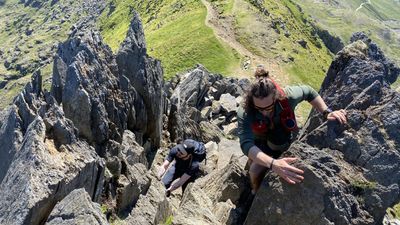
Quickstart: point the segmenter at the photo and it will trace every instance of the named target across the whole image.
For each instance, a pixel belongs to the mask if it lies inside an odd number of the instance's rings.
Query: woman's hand
[[[341,110],[336,110],[332,112],[327,115],[327,119],[331,121],[336,120],[340,123],[343,124],[343,123],[347,123],[347,119],[346,116],[347,114],[345,110],[343,109],[339,109]]]
[[[287,158],[278,159],[273,161],[272,168],[270,168],[282,178],[289,183],[292,184],[300,183],[305,178],[301,175],[304,174],[304,171],[290,165],[289,164],[297,160],[297,158],[291,157],[285,157]]]

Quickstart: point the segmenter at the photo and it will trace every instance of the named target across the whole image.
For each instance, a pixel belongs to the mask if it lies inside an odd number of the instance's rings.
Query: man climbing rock
[[[190,139],[186,139],[186,140],[170,149],[170,151],[164,162],[159,169],[158,174],[158,178],[162,180],[166,188],[166,195],[169,196],[171,192],[181,187],[183,193],[189,183],[192,182],[198,177],[200,164],[206,157],[206,149],[203,143]],[[168,168],[171,163],[172,163],[169,169]]]
[[[268,169],[270,169],[290,184],[295,184],[300,182],[305,178],[301,175],[305,172],[289,164],[297,160],[292,157],[279,158],[283,152],[289,148],[292,138],[292,133],[298,129],[294,113],[295,107],[302,101],[307,100],[312,106],[318,110],[325,119],[330,120],[336,120],[342,124],[347,122],[346,117],[346,111],[342,109],[334,111],[330,109],[316,91],[307,85],[289,86],[282,90],[269,76],[269,74],[261,65],[255,72],[256,80],[252,83],[247,92],[245,97],[243,106],[238,109],[238,133],[242,150],[249,158],[250,164],[249,172],[252,188],[252,194],[256,193]]]

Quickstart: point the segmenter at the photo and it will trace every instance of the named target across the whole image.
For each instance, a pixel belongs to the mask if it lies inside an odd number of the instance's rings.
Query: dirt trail
[[[253,53],[247,49],[240,43],[236,40],[235,35],[235,31],[233,27],[232,28],[233,19],[225,17],[221,19],[218,12],[214,8],[211,3],[206,0],[201,0],[207,9],[207,15],[206,19],[205,24],[212,29],[213,29],[215,36],[228,45],[240,54],[243,58],[243,62],[241,66],[234,71],[235,76],[240,77],[251,77],[257,65],[262,64],[270,71],[274,79],[279,83],[283,85],[288,84],[288,78],[278,64],[273,62],[269,59],[259,56]]]

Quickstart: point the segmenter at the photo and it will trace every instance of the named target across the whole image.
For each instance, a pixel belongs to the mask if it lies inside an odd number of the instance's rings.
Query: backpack
[[[192,153],[195,159],[196,159],[200,162],[202,162],[205,158],[206,160],[206,148],[204,144],[205,143],[199,142],[191,139],[187,139],[182,143],[185,148],[186,149]]]
[[[287,97],[283,90],[280,87],[280,86],[271,79],[270,79],[277,89],[278,91],[284,98],[282,99],[277,100],[277,101],[280,106],[282,110],[279,115],[280,121],[280,123],[285,132],[289,133],[293,131],[297,131],[298,129],[296,118],[294,112],[291,108]],[[262,121],[254,121],[251,125],[252,131],[256,134],[264,134],[267,130],[268,132],[268,128],[266,123]]]
[[[298,129],[295,115],[293,111],[290,107],[288,100],[284,92],[277,83],[276,83],[271,79],[272,82],[275,86],[280,94],[286,98],[277,101],[282,109],[280,113],[280,122],[285,131],[288,132],[299,130]]]

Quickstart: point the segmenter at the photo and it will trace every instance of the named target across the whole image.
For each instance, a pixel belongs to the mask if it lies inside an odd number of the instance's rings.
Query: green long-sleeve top
[[[290,137],[291,134],[284,130],[281,124],[279,115],[282,109],[276,100],[274,108],[274,113],[272,117],[273,127],[269,118],[265,117],[257,110],[253,110],[252,112],[246,113],[243,107],[239,107],[237,115],[238,119],[238,134],[240,141],[241,148],[244,154],[248,156],[249,149],[257,143],[264,143],[271,147],[271,145],[274,146],[275,150],[281,150],[280,147],[287,146],[289,145]],[[290,106],[293,111],[298,104],[306,99],[309,103],[319,95],[314,89],[307,85],[299,85],[297,86],[289,86],[283,89]],[[260,132],[254,130],[254,125],[265,123],[267,127],[266,131]]]

